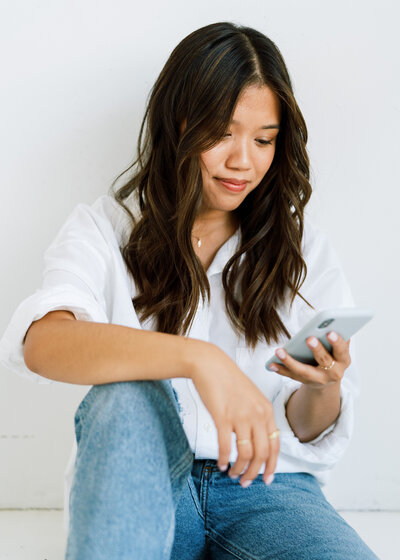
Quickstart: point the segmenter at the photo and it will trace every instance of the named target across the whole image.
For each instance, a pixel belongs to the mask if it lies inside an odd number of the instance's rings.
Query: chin
[[[240,206],[241,202],[237,203],[228,205],[215,205],[208,207],[207,206],[207,210],[223,212],[232,212],[234,211]]]
[[[225,198],[222,200],[216,200],[212,203],[204,204],[206,210],[216,210],[228,212],[235,210],[239,207],[246,197],[248,193],[244,196],[243,192],[241,197],[236,197],[229,200]]]

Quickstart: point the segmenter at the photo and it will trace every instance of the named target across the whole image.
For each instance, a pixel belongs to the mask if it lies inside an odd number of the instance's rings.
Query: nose
[[[251,168],[250,153],[250,149],[246,141],[237,139],[239,140],[234,141],[231,143],[229,152],[227,156],[226,165],[228,168],[244,170],[248,170]]]

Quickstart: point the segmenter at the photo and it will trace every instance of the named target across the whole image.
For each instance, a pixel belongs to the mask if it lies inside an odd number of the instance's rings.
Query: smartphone
[[[319,312],[295,335],[286,343],[283,347],[291,357],[301,362],[315,366],[318,365],[311,350],[306,343],[307,338],[314,336],[320,341],[330,354],[333,349],[326,336],[329,332],[334,331],[338,334],[346,341],[371,319],[375,315],[370,309],[354,307],[352,308],[343,308],[323,310]],[[265,363],[265,368],[269,370],[269,365],[274,362],[282,365],[282,361],[275,355]]]

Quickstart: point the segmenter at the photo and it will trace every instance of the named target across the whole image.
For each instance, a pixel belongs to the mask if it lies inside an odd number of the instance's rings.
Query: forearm
[[[301,442],[307,442],[312,440],[332,424],[338,418],[340,411],[340,382],[320,388],[311,388],[304,384],[296,391],[290,397],[286,405],[286,416],[289,424],[295,434]]]
[[[27,334],[25,345],[25,360],[27,367],[36,373],[48,378],[72,384],[93,385],[123,381],[153,379],[166,379],[176,377],[191,377],[196,356],[204,351],[204,345],[214,346],[206,342],[181,336],[144,330],[111,324],[96,323],[76,320],[47,321]]]

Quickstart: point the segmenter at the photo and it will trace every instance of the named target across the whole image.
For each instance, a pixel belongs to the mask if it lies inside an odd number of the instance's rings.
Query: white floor
[[[66,537],[62,523],[63,514],[62,510],[0,510],[0,560],[64,560]],[[342,511],[341,514],[345,519],[360,535],[363,539],[377,555],[380,560],[400,560],[400,512],[366,512]]]

